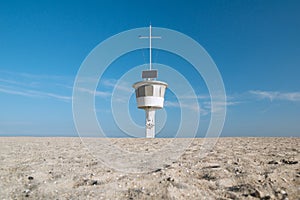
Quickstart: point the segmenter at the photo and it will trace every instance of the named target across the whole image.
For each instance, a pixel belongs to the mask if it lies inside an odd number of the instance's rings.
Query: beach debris
[[[98,181],[96,180],[91,180],[90,185],[97,185],[98,183]]]
[[[163,169],[159,168],[153,171],[151,172],[154,173],[159,172]]]
[[[279,199],[286,200],[288,195],[286,191],[282,189],[278,188],[275,192],[275,196]]]
[[[29,193],[32,192],[28,189],[24,190],[23,193],[25,193],[25,197],[29,197]]]
[[[290,165],[299,163],[297,162],[299,161],[295,161],[283,159],[280,161],[285,164],[289,164]]]
[[[169,164],[164,164],[163,166],[165,169],[171,167],[171,165]]]
[[[216,180],[216,177],[215,177],[208,173],[206,173],[199,178],[204,179],[209,181],[213,181]]]
[[[77,181],[76,181],[73,187],[88,186],[92,186],[99,185],[100,183],[99,181],[90,179],[81,179]]]
[[[166,181],[173,182],[174,182],[174,179],[170,177],[169,176],[166,180]]]
[[[251,185],[249,184],[242,184],[233,186],[227,188],[228,191],[235,192],[241,192],[242,194],[242,196],[249,197],[247,196],[257,197],[255,198],[260,198],[260,194],[258,190]]]
[[[269,160],[268,164],[278,164],[278,162],[274,160],[270,161]]]
[[[218,164],[208,164],[208,165],[203,167],[203,169],[207,169],[212,168],[210,169],[220,168],[220,165]]]

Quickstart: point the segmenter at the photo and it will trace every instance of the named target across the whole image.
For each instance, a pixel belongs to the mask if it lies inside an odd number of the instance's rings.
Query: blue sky
[[[222,76],[228,98],[226,120],[222,136],[300,136],[300,130],[300,54],[300,1],[161,1],[115,1],[0,1],[0,136],[24,135],[33,136],[77,136],[72,114],[72,88],[77,72],[86,56],[101,42],[109,37],[126,30],[148,26],[150,21],[154,27],[169,28],[186,34],[203,46],[215,62]],[[131,53],[118,59],[108,68],[98,86],[99,94],[96,98],[97,116],[105,131],[114,136],[124,136],[113,120],[110,105],[111,94],[117,81],[132,67],[147,63],[147,49]],[[165,64],[179,71],[188,79],[199,97],[198,101],[201,107],[201,119],[198,136],[202,136],[210,119],[210,101],[208,92],[201,76],[196,76],[192,67],[185,61],[167,52],[154,50],[153,55],[154,62]],[[180,110],[174,101],[175,97],[169,90],[166,95],[166,110],[168,117],[165,126],[159,136],[164,137],[172,136],[178,127]],[[135,100],[130,98],[130,112],[134,121],[142,126],[144,122],[144,112],[135,108]],[[158,111],[158,121],[163,111]]]

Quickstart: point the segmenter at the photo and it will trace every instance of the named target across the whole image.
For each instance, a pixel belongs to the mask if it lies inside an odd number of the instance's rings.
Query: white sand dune
[[[95,139],[84,140],[85,146],[79,138],[42,138],[20,137],[0,137],[0,199],[300,199],[300,138],[220,138],[215,146],[205,155],[201,153],[205,139],[194,139],[190,145],[179,158],[172,155],[174,148],[166,148],[162,153],[158,150],[170,143],[178,145],[178,152],[182,151],[179,144],[187,142],[183,139]],[[129,152],[125,155],[111,150],[110,147],[117,148]],[[99,142],[109,140],[111,145],[103,145]],[[102,154],[107,164],[100,162]],[[141,170],[134,173],[130,173],[130,169]],[[133,157],[130,153],[135,153],[139,156]],[[157,156],[163,153],[161,161]],[[131,160],[127,163],[121,163],[125,160]]]

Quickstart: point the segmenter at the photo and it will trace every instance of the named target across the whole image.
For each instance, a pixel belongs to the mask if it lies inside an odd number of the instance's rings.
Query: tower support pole
[[[146,138],[155,138],[155,110],[153,109],[145,109],[146,117]]]

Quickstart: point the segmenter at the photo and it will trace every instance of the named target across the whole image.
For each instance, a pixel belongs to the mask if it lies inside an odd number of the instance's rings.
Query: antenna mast
[[[139,36],[140,39],[149,39],[149,59],[150,61],[149,65],[149,69],[152,70],[152,39],[161,39],[161,37],[159,36],[152,36],[152,27],[150,23],[149,30],[149,36]]]

